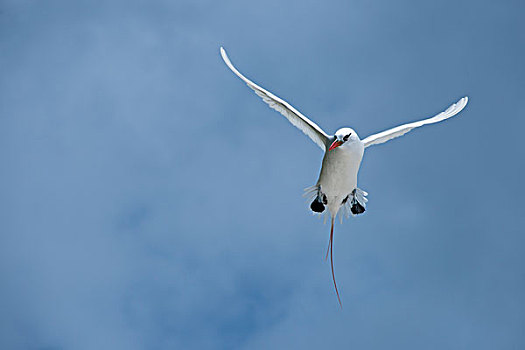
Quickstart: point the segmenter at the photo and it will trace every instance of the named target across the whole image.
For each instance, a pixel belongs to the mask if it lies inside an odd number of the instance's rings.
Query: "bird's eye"
[[[345,141],[348,141],[348,137],[349,138],[351,134],[349,134],[343,137],[344,142]]]

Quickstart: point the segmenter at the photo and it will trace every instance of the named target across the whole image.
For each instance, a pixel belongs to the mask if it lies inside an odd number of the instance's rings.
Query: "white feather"
[[[279,112],[288,119],[290,123],[299,129],[308,136],[324,151],[326,151],[329,137],[319,126],[310,120],[285,101],[259,86],[248,79],[235,68],[229,59],[224,49],[221,46],[220,50],[222,58],[228,67],[254,91],[260,97],[273,109]]]
[[[415,128],[425,125],[439,122],[452,117],[457,114],[465,107],[468,102],[468,97],[464,97],[456,103],[452,105],[444,111],[440,113],[433,117],[426,119],[402,125],[376,134],[370,136],[361,141],[364,143],[365,148],[369,146],[383,143],[388,141],[392,139],[403,135]]]

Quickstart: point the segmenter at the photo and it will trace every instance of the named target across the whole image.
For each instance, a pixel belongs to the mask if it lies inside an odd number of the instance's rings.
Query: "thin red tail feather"
[[[330,234],[329,247],[331,263],[332,278],[333,278],[334,285],[338,300],[341,307],[342,309],[342,305],[337,286],[336,282],[335,277],[333,262],[333,236],[334,222],[334,218],[332,215],[331,222],[331,230]]]
[[[329,253],[331,248],[332,241],[333,240],[329,239],[329,243],[327,249],[326,255],[325,256],[325,260],[329,259],[328,258]]]

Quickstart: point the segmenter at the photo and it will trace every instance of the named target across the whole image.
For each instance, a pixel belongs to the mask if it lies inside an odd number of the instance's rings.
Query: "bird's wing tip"
[[[469,100],[468,96],[464,96],[458,103],[459,107],[458,110],[459,108],[458,112],[464,109],[466,105],[467,105]]]
[[[220,53],[223,60],[230,69],[237,75],[241,74],[237,72],[230,60],[224,48],[221,45],[220,49]]]
[[[464,96],[459,100],[455,103],[451,105],[448,109],[444,111],[445,115],[448,115],[448,117],[451,117],[457,114],[463,110],[466,106],[468,102],[468,96]]]

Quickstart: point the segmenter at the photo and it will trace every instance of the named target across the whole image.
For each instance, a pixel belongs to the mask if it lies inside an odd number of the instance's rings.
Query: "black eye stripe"
[[[351,133],[343,137],[343,140],[347,141],[351,134]]]

